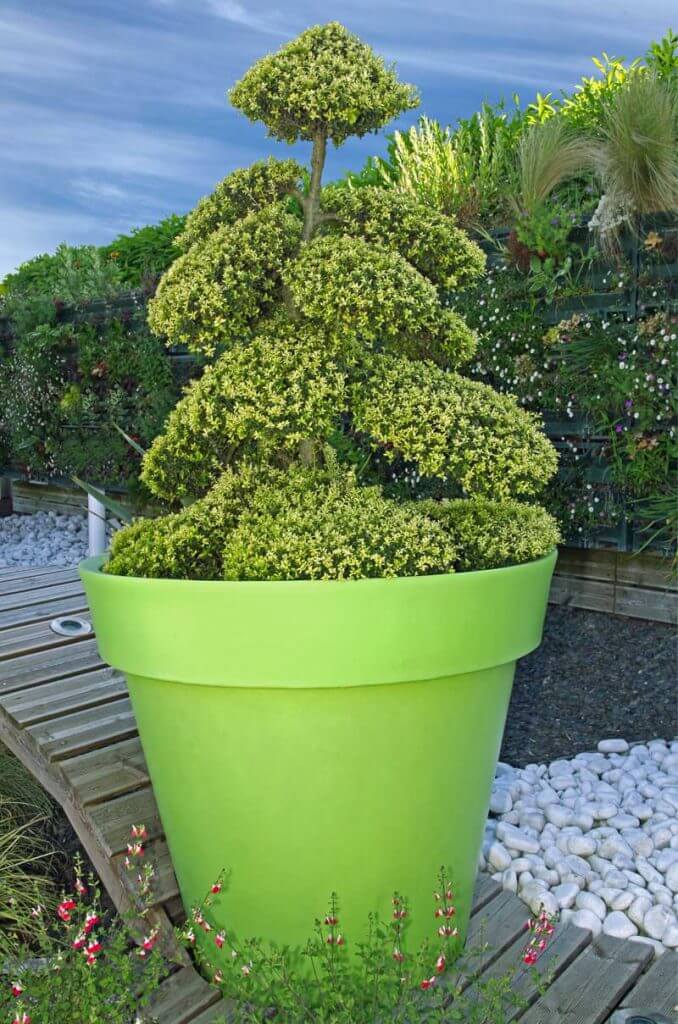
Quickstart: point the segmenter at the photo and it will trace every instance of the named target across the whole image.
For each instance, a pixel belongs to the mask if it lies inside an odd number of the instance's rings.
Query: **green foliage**
[[[436,122],[424,117],[405,133],[395,132],[390,143],[387,159],[376,159],[367,172],[368,177],[376,171],[380,184],[392,185],[434,209],[453,217],[462,225],[469,227],[484,224],[504,223],[507,215],[510,185],[515,173],[515,147],[522,128],[522,117],[517,107],[509,114],[501,103],[494,107],[486,104],[470,118],[459,121],[455,129],[443,128]]]
[[[511,399],[446,371],[473,356],[476,338],[459,313],[444,306],[438,286],[468,284],[480,275],[484,262],[481,252],[446,218],[407,196],[382,190],[352,195],[321,188],[326,136],[337,142],[381,124],[391,105],[412,94],[371,53],[339,26],[332,24],[309,32],[252,68],[234,92],[234,102],[252,116],[261,116],[265,88],[269,129],[283,137],[314,139],[308,189],[281,200],[300,173],[296,165],[263,164],[231,176],[187,225],[212,232],[197,242],[167,272],[150,307],[149,323],[169,341],[218,358],[189,389],[144,458],[142,480],[153,494],[174,506],[217,493],[223,471],[256,465],[278,475],[245,501],[237,524],[217,511],[210,520],[194,518],[201,501],[168,519],[130,527],[115,543],[110,571],[129,574],[220,575],[237,578],[337,578],[449,571],[453,550],[438,526],[388,496],[364,485],[385,483],[382,461],[408,460],[419,477],[444,477],[450,494],[535,495],[555,470],[555,453],[532,418]],[[324,477],[340,460],[356,468],[359,487],[340,476]]]
[[[85,1021],[89,1024],[128,1024],[132,1021],[149,1022],[154,1018],[147,1012],[150,997],[168,971],[157,946],[141,957],[133,949],[133,931],[131,922],[113,917],[103,906],[98,883],[94,876],[84,877],[81,862],[76,859],[73,895],[64,893],[56,915],[52,906],[37,908],[36,916],[27,915],[37,933],[30,948],[23,947],[3,962],[3,972],[6,976],[0,989],[0,1015],[4,1021],[16,1020],[23,1024],[69,1024]]]
[[[53,857],[46,831],[54,813],[54,806],[46,793],[15,757],[0,744],[0,957],[4,958],[17,953],[22,944],[34,942],[40,933],[40,924],[30,912],[37,905],[54,908],[56,892],[50,873]]]
[[[109,244],[100,249],[103,259],[111,260],[117,268],[121,285],[133,289],[147,284],[152,285],[155,279],[166,271],[179,254],[178,238],[185,229],[186,217],[171,215],[156,224],[135,228],[128,234],[121,234]]]
[[[596,147],[596,157],[605,192],[609,201],[636,214],[678,209],[678,91],[650,74],[633,77],[617,91],[608,106],[601,126],[602,144]]]
[[[548,973],[538,961],[547,949],[555,930],[553,919],[543,912],[526,923],[525,941],[516,955],[516,964],[500,975],[492,971],[481,973],[493,941],[468,942],[463,951],[454,922],[456,895],[445,870],[440,870],[429,910],[432,936],[417,949],[410,948],[408,923],[412,914],[419,914],[400,893],[394,891],[386,914],[370,913],[362,942],[343,932],[341,903],[333,892],[326,913],[317,917],[312,935],[302,948],[281,948],[255,937],[238,941],[228,928],[220,932],[221,953],[214,943],[195,940],[204,925],[216,928],[212,908],[223,896],[209,895],[179,934],[185,945],[193,951],[205,977],[217,978],[228,1007],[228,1020],[234,1024],[258,1024],[277,1019],[289,1024],[362,1024],[391,1021],[395,1024],[464,1022],[468,1024],[505,1024],[528,1006],[521,993],[526,983],[541,995],[549,987]],[[220,917],[228,919],[227,909],[220,909]]]
[[[218,349],[246,341],[253,334],[257,321],[271,311],[281,297],[281,274],[285,263],[300,240],[301,222],[285,211],[284,205],[274,204],[247,215],[233,224],[221,226],[179,258],[165,274],[155,296],[149,304],[148,322],[154,333],[165,337],[169,345],[186,345],[191,351],[212,356]]]
[[[171,502],[202,495],[219,477],[224,467],[242,458],[285,463],[299,455],[300,447],[306,438],[315,438],[320,445],[331,431],[346,403],[344,375],[332,358],[332,339],[307,326],[299,326],[280,318],[262,327],[250,344],[235,346],[207,368],[201,379],[192,383],[167,420],[165,432],[155,440],[144,460],[142,480],[154,494]]]
[[[414,505],[441,526],[459,552],[459,569],[463,571],[493,569],[534,560],[552,551],[560,539],[558,527],[554,518],[541,507],[527,504],[511,499],[496,500],[479,496],[468,499],[440,501],[425,500]]]
[[[562,182],[583,175],[592,165],[592,151],[589,139],[573,131],[563,117],[552,117],[543,124],[535,124],[522,134],[518,147],[518,173],[519,191],[515,202],[520,210],[531,211],[542,205]]]
[[[272,136],[290,143],[300,139],[311,140],[320,132],[339,146],[350,135],[362,136],[378,129],[403,112],[416,106],[419,100],[413,87],[399,82],[394,72],[366,45],[336,22],[308,29],[274,55],[269,55],[257,61],[230,93],[231,103],[252,121],[263,121]]]
[[[324,207],[339,218],[336,230],[397,252],[424,276],[443,289],[454,289],[465,286],[480,277],[485,267],[485,256],[481,249],[462,231],[457,228],[452,219],[424,205],[415,197],[385,188],[367,188],[354,190],[331,188],[325,190]]]
[[[32,299],[37,291],[49,300],[57,300],[64,305],[75,306],[94,298],[109,298],[118,292],[122,285],[120,272],[115,262],[94,246],[73,247],[61,243],[53,255],[44,255],[29,261],[5,279],[7,314],[13,317],[15,306]]]
[[[457,553],[443,530],[414,508],[399,505],[384,498],[378,487],[358,487],[351,475],[324,478],[316,471],[296,469],[258,489],[240,517],[237,527],[227,536],[224,550],[223,573],[226,579],[262,580],[309,579],[348,579],[421,575],[453,571]]]
[[[434,330],[442,310],[435,287],[397,252],[348,236],[327,236],[317,238],[303,248],[298,258],[286,268],[283,279],[298,310],[318,328],[325,326],[337,334],[352,333],[367,345],[391,342],[404,337]]]
[[[0,420],[14,460],[33,476],[80,476],[115,485],[136,477],[140,458],[115,429],[117,424],[145,445],[156,435],[176,396],[170,368],[159,341],[137,324],[113,319],[98,327],[88,324],[41,325],[17,338],[11,357],[0,368]]]
[[[211,194],[202,198],[186,219],[184,231],[176,241],[185,251],[193,244],[203,241],[220,226],[233,224],[248,214],[259,211],[291,194],[300,187],[304,172],[302,167],[294,160],[281,161],[269,158],[242,169],[235,170],[220,182]]]
[[[456,306],[478,332],[478,351],[467,372],[500,391],[514,394],[525,408],[547,411],[560,425],[560,475],[546,490],[542,501],[556,515],[566,538],[591,540],[602,527],[617,525],[625,513],[630,516],[671,500],[670,491],[677,449],[675,425],[677,384],[676,375],[676,318],[663,311],[631,323],[621,314],[577,313],[555,325],[548,324],[548,310],[537,309],[529,292],[529,282],[518,272],[506,268],[492,271],[483,286],[470,290]],[[654,231],[646,237],[660,248],[664,240]],[[610,272],[606,286],[615,290],[619,278]]]
[[[153,519],[140,519],[113,536],[110,555],[103,571],[116,575],[170,578],[221,579],[224,539],[235,526],[242,511],[249,503],[257,487],[268,480],[270,471],[244,463],[239,466],[237,473],[228,468],[209,493],[180,512]]]
[[[555,451],[540,429],[539,418],[520,410],[511,396],[498,394],[486,386],[444,371],[429,363],[406,362],[383,354],[374,358],[367,380],[356,388],[354,411],[356,427],[370,436],[373,446],[385,447],[385,457],[392,460],[398,457],[417,464],[422,475],[442,478],[463,495],[484,495],[498,498],[535,495],[540,492],[556,470],[557,460]]]

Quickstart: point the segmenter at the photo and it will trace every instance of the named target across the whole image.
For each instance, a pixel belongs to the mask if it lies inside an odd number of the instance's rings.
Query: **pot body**
[[[339,896],[341,926],[349,942],[364,937],[371,910],[388,917],[394,889],[410,899],[409,949],[436,932],[432,894],[440,867],[445,865],[455,882],[458,930],[465,934],[489,797],[508,707],[516,659],[539,645],[556,553],[526,565],[482,572],[389,580],[252,582],[154,580],[107,576],[100,571],[102,559],[91,559],[80,566],[103,659],[125,673],[160,813],[187,912],[200,902],[223,867],[229,869],[229,882],[214,912],[218,924],[241,938],[255,935],[295,946],[306,942],[334,890]]]

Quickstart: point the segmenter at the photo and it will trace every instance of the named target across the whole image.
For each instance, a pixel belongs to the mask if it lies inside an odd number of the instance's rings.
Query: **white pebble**
[[[619,911],[614,911],[607,915],[603,923],[603,933],[622,939],[626,939],[636,934],[638,930],[625,914]]]
[[[571,923],[578,927],[589,930],[595,935],[601,934],[602,928],[602,921],[596,914],[591,911],[586,909],[582,909],[575,912],[570,919]]]

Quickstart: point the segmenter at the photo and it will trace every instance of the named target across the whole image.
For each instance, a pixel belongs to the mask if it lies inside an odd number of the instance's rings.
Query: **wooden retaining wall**
[[[651,554],[592,549],[561,548],[550,597],[552,603],[674,624],[678,624],[678,580],[671,573],[671,561]]]

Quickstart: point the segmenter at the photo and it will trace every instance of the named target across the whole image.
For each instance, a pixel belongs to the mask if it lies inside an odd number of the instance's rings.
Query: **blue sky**
[[[310,24],[339,19],[398,66],[402,78],[420,86],[423,112],[448,124],[473,111],[485,97],[492,100],[517,91],[526,102],[536,93],[571,87],[591,67],[589,57],[602,52],[633,57],[667,29],[674,6],[667,0],[380,0],[284,0],[6,0],[0,0],[0,277],[34,254],[52,250],[60,241],[102,243],[123,231],[187,209],[229,171],[275,151],[284,156],[288,148],[266,139],[264,126],[251,124],[229,107],[224,93],[257,57],[276,48]],[[329,174],[360,167],[367,154],[380,151],[384,141],[371,136],[330,153]],[[410,114],[400,126],[412,123],[418,115]]]

